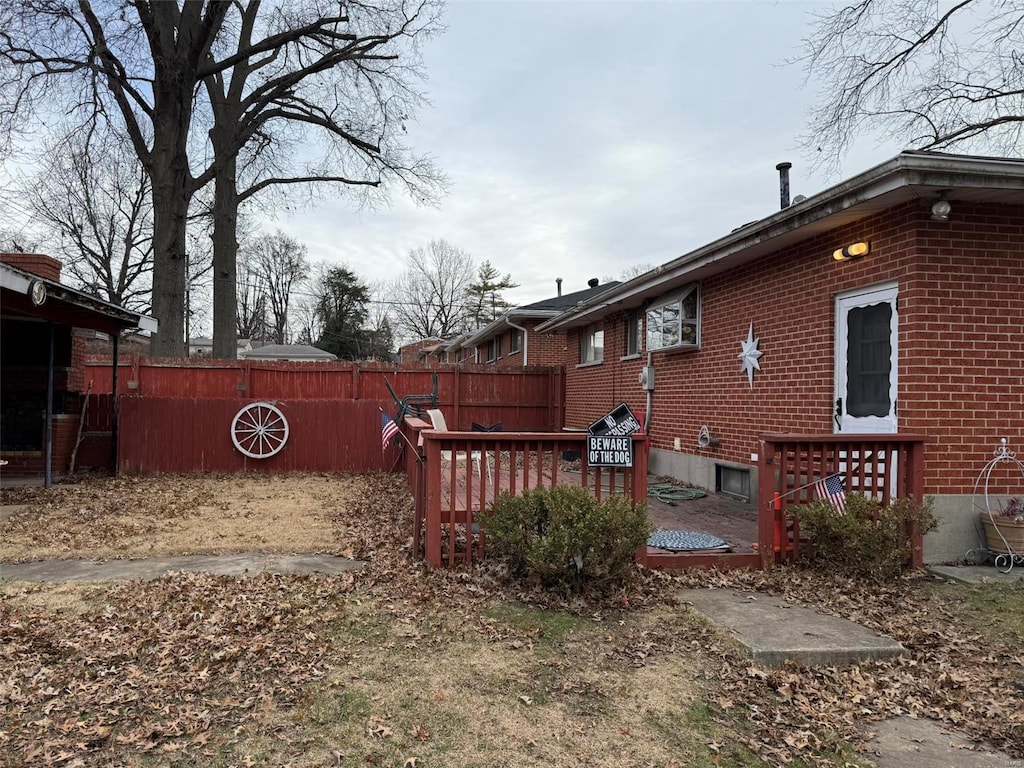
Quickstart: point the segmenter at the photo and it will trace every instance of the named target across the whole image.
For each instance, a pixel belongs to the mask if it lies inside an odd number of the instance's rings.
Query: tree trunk
[[[237,230],[238,197],[236,183],[236,159],[231,154],[216,177],[213,207],[213,339],[212,354],[214,358],[233,359],[237,357],[237,324],[236,320],[237,304],[236,284]],[[219,155],[214,138],[215,156]]]
[[[152,336],[150,353],[159,357],[185,357],[187,351],[184,338],[184,318],[187,277],[185,249],[187,215],[189,201],[187,172],[183,172],[174,162],[172,168],[154,176],[153,191],[154,210],[152,299],[153,315],[159,322],[159,331]]]

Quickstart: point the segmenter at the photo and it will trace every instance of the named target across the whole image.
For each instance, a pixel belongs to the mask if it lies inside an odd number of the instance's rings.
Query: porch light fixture
[[[946,199],[946,192],[944,191],[939,193],[938,199],[931,205],[931,214],[930,218],[935,221],[948,221],[951,210],[951,205]]]
[[[868,242],[865,241],[861,242],[857,242],[836,250],[833,253],[833,259],[836,261],[845,261],[854,258],[866,255],[870,252],[870,246]]]

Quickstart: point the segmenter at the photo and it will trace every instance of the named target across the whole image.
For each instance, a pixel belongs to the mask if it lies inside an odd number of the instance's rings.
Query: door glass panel
[[[892,361],[891,332],[892,305],[884,302],[875,305],[853,308],[848,312],[847,390],[848,400],[846,410],[850,416],[858,417],[873,416],[883,417],[891,414],[890,389],[890,377]]]

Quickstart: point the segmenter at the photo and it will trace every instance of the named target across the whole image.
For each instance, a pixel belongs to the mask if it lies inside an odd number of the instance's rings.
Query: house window
[[[677,347],[695,347],[699,345],[700,337],[700,312],[699,289],[697,284],[692,284],[680,293],[647,309],[647,337],[648,349],[652,351]]]
[[[510,353],[515,353],[521,351],[522,339],[522,332],[514,329],[510,332]]]
[[[634,312],[627,317],[626,324],[626,356],[631,356],[640,355],[642,351],[643,330],[642,315],[640,312]]]
[[[581,364],[589,364],[598,363],[603,361],[604,331],[595,326],[591,326],[583,331],[581,338]]]
[[[489,340],[487,347],[487,362],[496,362],[501,355],[501,336],[497,336]]]

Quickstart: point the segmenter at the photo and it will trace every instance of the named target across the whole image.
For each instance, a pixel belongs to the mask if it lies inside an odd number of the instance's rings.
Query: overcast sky
[[[555,277],[563,277],[565,292],[585,288],[589,277],[619,277],[624,269],[637,264],[660,264],[779,208],[777,162],[792,161],[792,194],[811,195],[842,179],[811,172],[797,145],[815,94],[799,66],[784,63],[799,54],[801,41],[809,32],[809,11],[829,6],[802,2],[527,0],[454,0],[446,12],[447,31],[426,45],[427,91],[430,102],[408,134],[414,150],[431,154],[450,179],[450,192],[437,209],[419,208],[397,195],[388,209],[360,213],[338,201],[270,222],[309,245],[311,259],[345,263],[365,280],[387,279],[402,273],[409,250],[439,237],[510,274],[521,287],[505,295],[516,305],[555,295]],[[900,148],[865,140],[844,161],[840,177],[853,175],[896,154]]]

